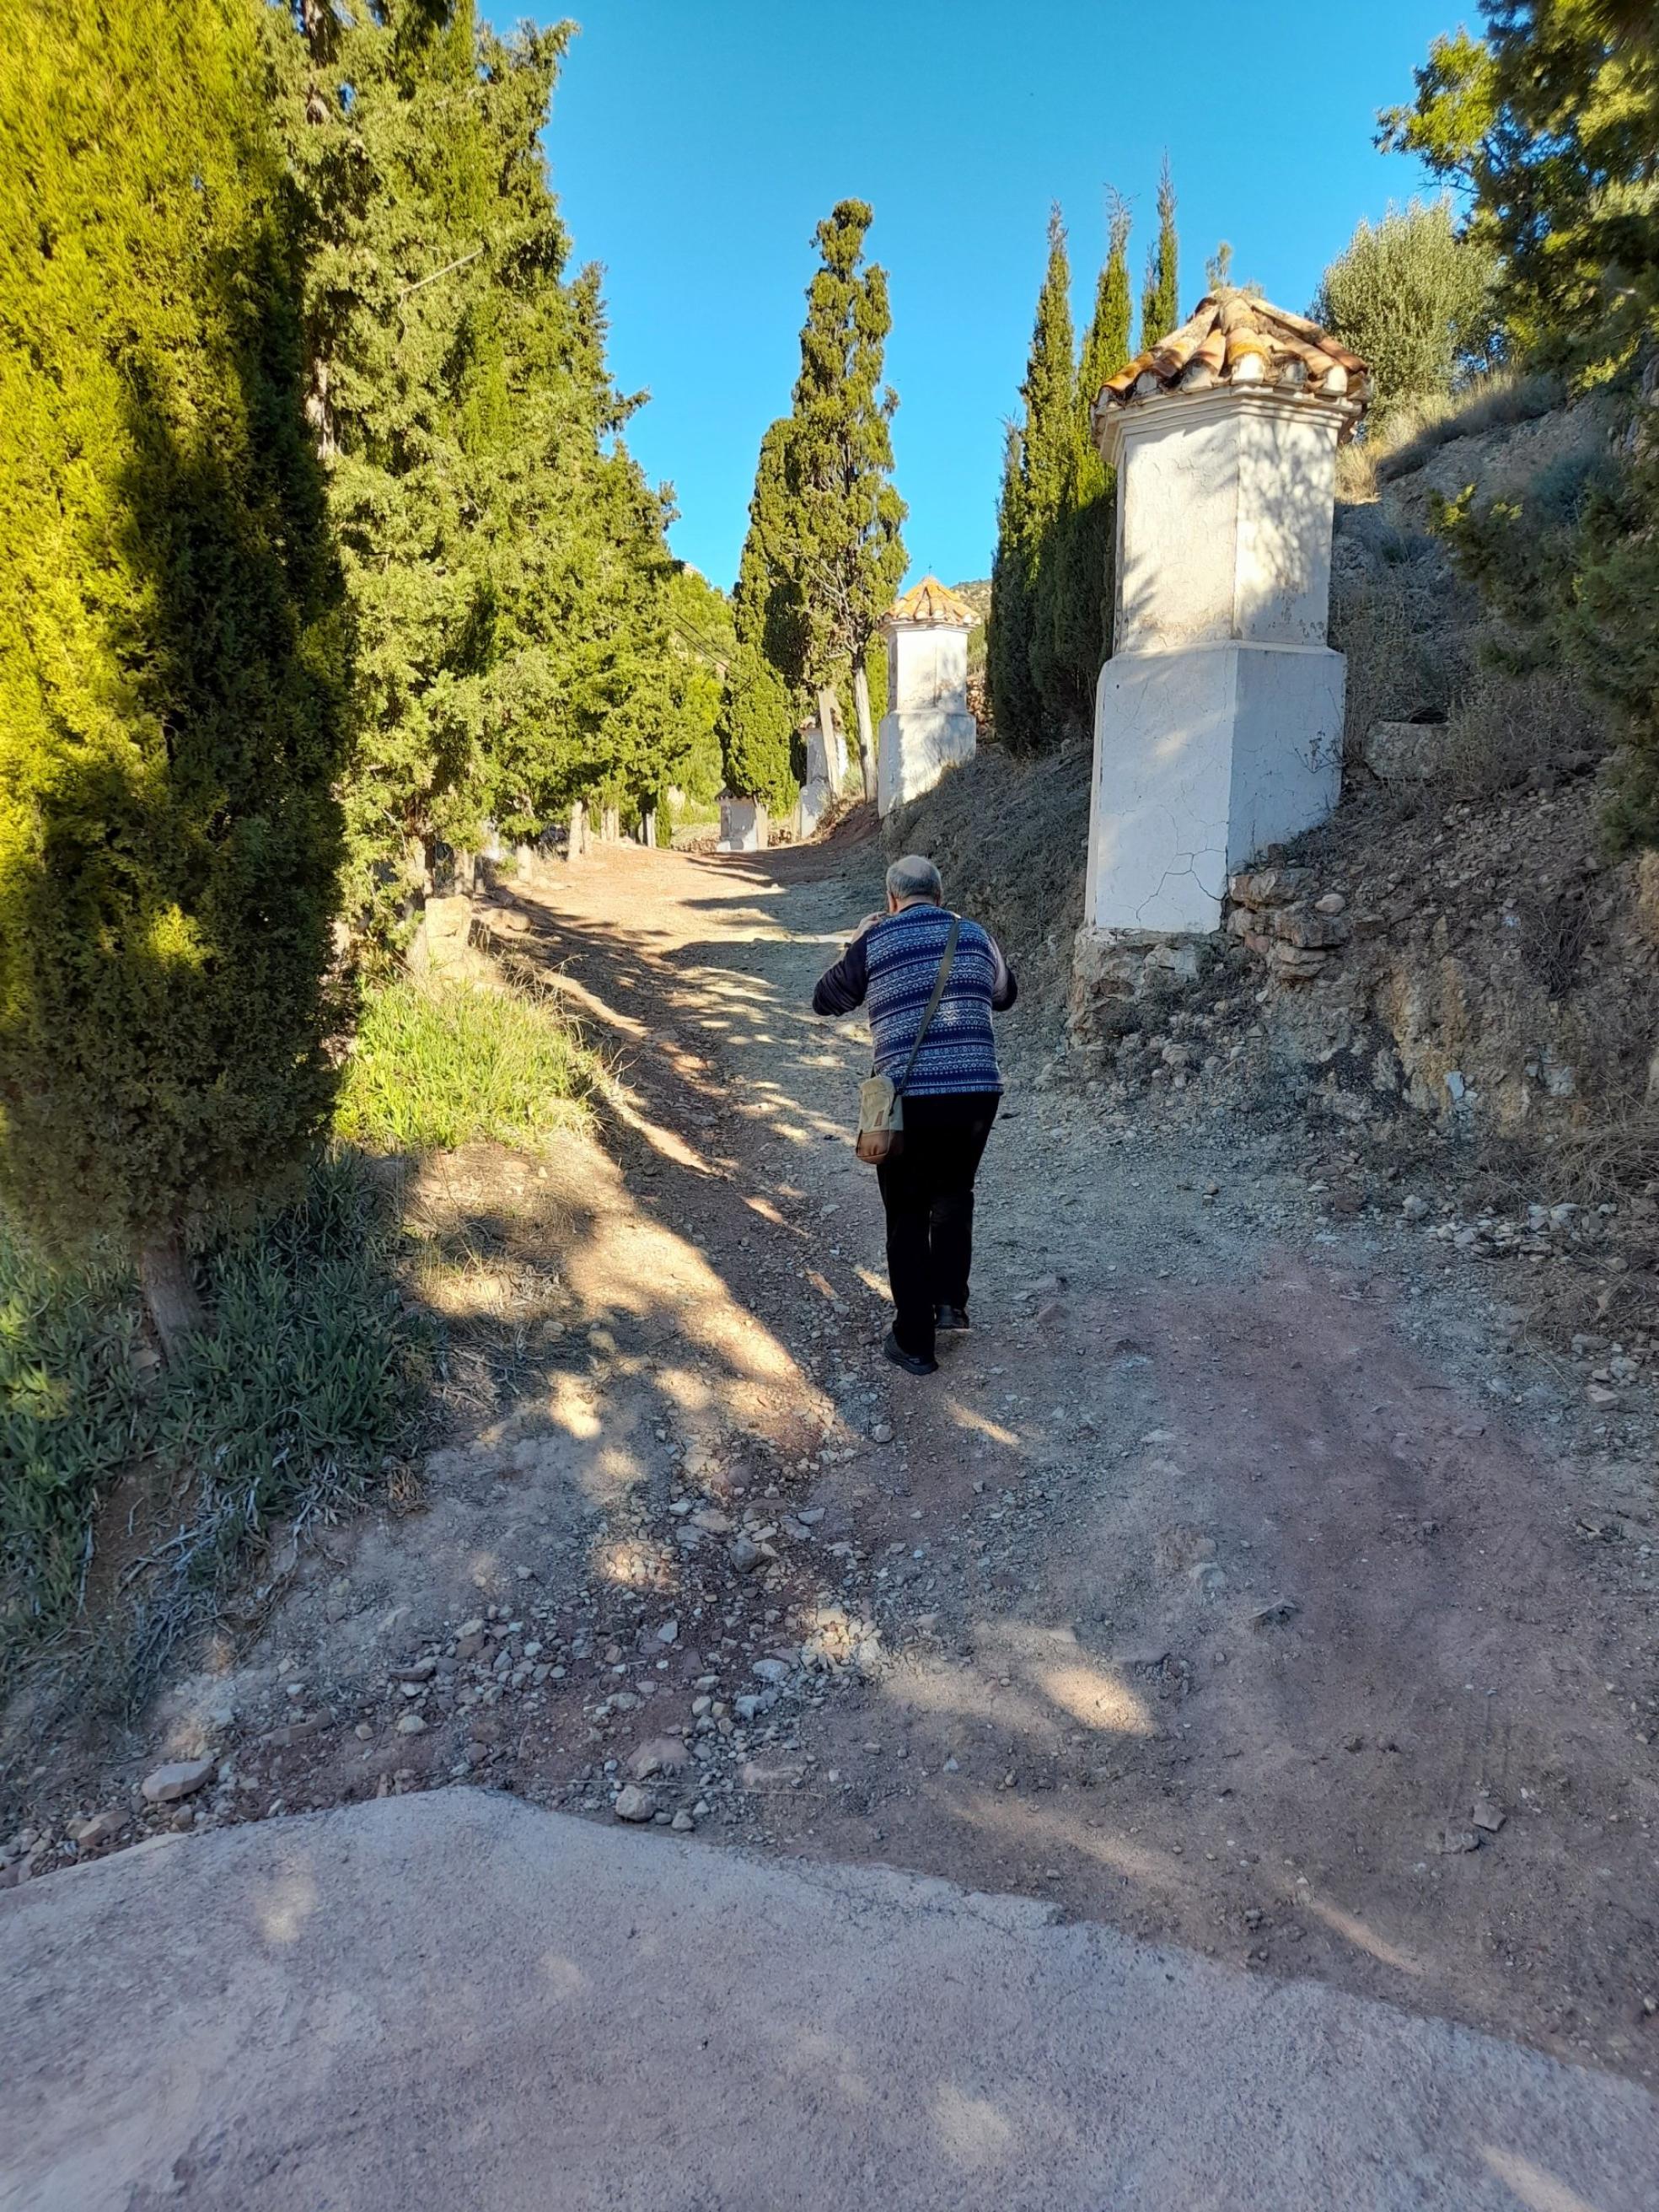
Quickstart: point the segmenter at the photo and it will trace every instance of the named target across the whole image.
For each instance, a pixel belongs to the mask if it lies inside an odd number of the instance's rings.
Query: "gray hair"
[[[886,871],[885,884],[887,893],[896,901],[925,899],[939,905],[943,901],[943,886],[939,871],[930,859],[912,854],[896,860]]]

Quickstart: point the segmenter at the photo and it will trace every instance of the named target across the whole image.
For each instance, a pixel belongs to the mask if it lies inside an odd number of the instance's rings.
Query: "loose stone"
[[[143,1779],[141,1794],[151,1803],[175,1803],[194,1794],[208,1783],[216,1771],[216,1762],[211,1756],[197,1759],[168,1763],[157,1768]]]

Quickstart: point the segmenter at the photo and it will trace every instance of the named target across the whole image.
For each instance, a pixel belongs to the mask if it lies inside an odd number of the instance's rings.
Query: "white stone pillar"
[[[720,802],[720,824],[716,850],[724,853],[748,853],[767,849],[769,836],[768,809],[757,799],[722,793]]]
[[[1103,455],[1117,466],[1115,648],[1098,678],[1085,919],[1088,932],[1210,933],[1220,925],[1228,876],[1267,845],[1291,837],[1327,817],[1340,794],[1344,694],[1344,660],[1326,645],[1336,446],[1358,410],[1340,398],[1255,381],[1156,392],[1097,415]]]
[[[888,646],[889,698],[878,732],[878,813],[884,817],[893,805],[915,799],[936,785],[947,768],[974,757],[978,726],[967,705],[967,641],[975,617],[971,609],[930,577],[900,599],[881,624]]]

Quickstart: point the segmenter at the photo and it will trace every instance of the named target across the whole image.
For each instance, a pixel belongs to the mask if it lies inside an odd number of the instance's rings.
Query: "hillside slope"
[[[889,817],[884,842],[938,858],[952,897],[986,916],[1022,969],[1042,1024],[1042,1079],[1080,1086],[1104,1113],[1301,1130],[1312,1170],[1328,1164],[1348,1206],[1397,1210],[1407,1170],[1425,1228],[1478,1252],[1523,1255],[1527,1303],[1555,1341],[1577,1340],[1588,1374],[1654,1358],[1659,1300],[1659,854],[1612,861],[1600,837],[1598,770],[1609,741],[1598,709],[1565,672],[1505,677],[1485,659],[1486,617],[1427,526],[1431,493],[1511,495],[1545,472],[1577,467],[1618,434],[1606,402],[1539,411],[1526,392],[1435,426],[1375,471],[1350,464],[1334,544],[1333,640],[1349,657],[1349,709],[1343,799],[1333,819],[1281,858],[1298,866],[1285,896],[1341,900],[1348,941],[1285,975],[1272,911],[1240,912],[1198,986],[1115,1003],[1066,1006],[1087,834],[1090,760],[1082,747],[1021,764],[992,747],[925,799]]]

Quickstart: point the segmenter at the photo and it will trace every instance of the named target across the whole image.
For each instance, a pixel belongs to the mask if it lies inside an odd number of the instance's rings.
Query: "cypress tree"
[[[1146,280],[1141,305],[1141,348],[1145,349],[1166,336],[1180,324],[1177,236],[1176,224],[1176,201],[1167,152],[1164,157],[1157,199],[1159,228],[1156,246],[1149,247]]]
[[[1028,574],[1021,432],[1012,422],[1006,427],[987,638],[987,674],[994,731],[1000,741],[1015,751],[1027,750],[1036,744],[1039,730],[1038,704],[1030,672],[1030,601]]]
[[[739,636],[763,646],[792,690],[816,694],[827,741],[838,687],[850,683],[855,702],[866,797],[875,796],[875,760],[866,658],[877,628],[896,592],[907,562],[901,533],[907,509],[890,481],[893,458],[890,427],[897,397],[881,378],[891,318],[884,270],[863,260],[864,243],[873,214],[866,202],[838,203],[814,234],[821,264],[810,286],[790,416],[772,425],[762,444],[737,594]]]
[[[1108,252],[1097,280],[1093,314],[1082,346],[1077,392],[1080,434],[1086,450],[1081,490],[1085,501],[1104,489],[1105,473],[1093,441],[1090,411],[1105,381],[1131,358],[1133,305],[1128,257],[1131,222],[1128,207],[1116,192],[1109,197]]]
[[[346,790],[354,906],[378,941],[396,943],[399,915],[430,874],[436,846],[471,846],[489,822],[526,835],[577,796],[633,811],[646,807],[669,774],[680,731],[668,612],[667,496],[647,485],[619,437],[633,406],[611,384],[597,270],[567,274],[570,245],[549,185],[540,143],[569,27],[498,38],[478,27],[473,0],[375,0],[350,14],[307,3],[297,33],[274,19],[272,34],[289,161],[306,205],[312,407],[358,637],[359,769]]]
[[[1021,392],[1024,404],[1022,464],[1024,522],[1029,545],[1038,550],[1052,526],[1074,497],[1085,447],[1077,406],[1077,374],[1066,236],[1059,205],[1049,212],[1048,260],[1037,303],[1031,347]]]
[[[1113,617],[1115,479],[1101,460],[1091,428],[1091,408],[1105,380],[1130,359],[1133,301],[1128,260],[1129,212],[1124,203],[1115,194],[1109,203],[1108,252],[1097,281],[1094,312],[1083,343],[1077,387],[1077,405],[1084,453],[1074,501],[1057,527],[1050,565],[1055,659],[1060,689],[1056,710],[1077,722],[1087,720],[1099,669],[1110,651]]]
[[[728,678],[737,649],[732,611],[725,595],[688,563],[678,562],[669,582],[668,603],[675,671],[673,694],[678,738],[671,762],[666,762],[658,808],[660,824],[666,826],[666,786],[672,781],[690,799],[705,805],[717,797],[724,777],[719,729]]]
[[[201,1318],[184,1256],[184,1231],[208,1210],[252,1198],[301,1161],[326,1119],[332,1085],[321,1041],[341,831],[331,790],[342,764],[341,626],[318,476],[302,411],[304,368],[291,207],[264,98],[258,0],[23,0],[0,82],[0,471],[8,519],[0,604],[0,1171],[8,1206],[49,1241],[106,1237],[136,1254],[151,1316],[169,1352]]]
[[[805,689],[807,672],[806,627],[803,584],[795,549],[795,521],[783,458],[792,424],[787,417],[773,422],[763,437],[733,600],[733,616],[738,640],[761,648],[792,689]]]
[[[1042,737],[1075,722],[1079,708],[1073,602],[1076,565],[1066,551],[1070,521],[1079,507],[1089,451],[1079,416],[1066,242],[1060,211],[1056,206],[1050,215],[1048,264],[1038,301],[1032,347],[1024,384],[1025,422],[1023,443],[1024,508],[1026,538],[1025,581],[1030,605],[1029,665],[1041,711]]]
[[[815,234],[822,264],[811,285],[784,464],[793,515],[809,684],[821,693],[852,672],[866,799],[876,797],[876,763],[865,657],[878,623],[893,600],[908,561],[902,535],[906,507],[890,481],[893,459],[890,425],[898,398],[883,380],[884,349],[891,319],[885,271],[877,264],[860,265],[872,210],[864,201],[839,202]]]
[[[796,788],[791,771],[790,754],[793,720],[789,690],[761,647],[747,641],[738,644],[720,713],[719,733],[726,786],[733,793],[760,800],[775,820],[782,818],[793,803]]]

